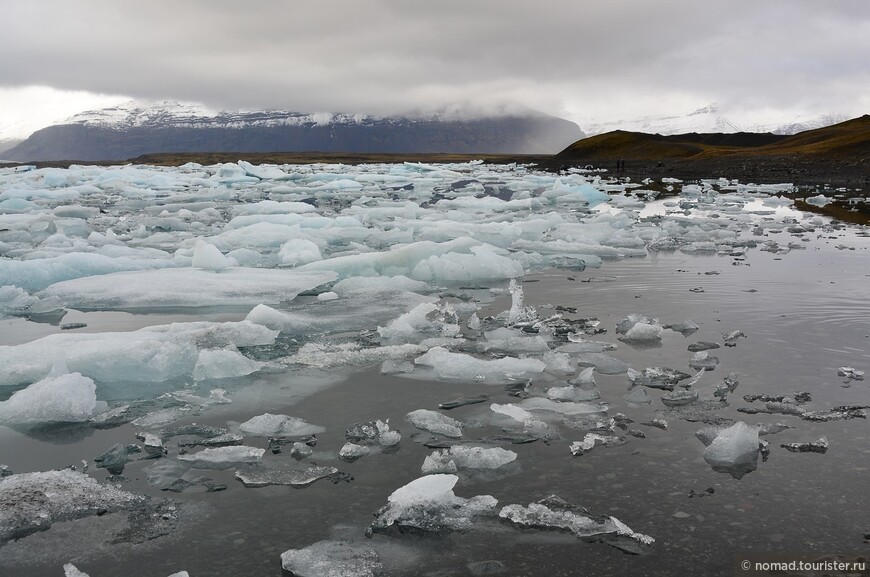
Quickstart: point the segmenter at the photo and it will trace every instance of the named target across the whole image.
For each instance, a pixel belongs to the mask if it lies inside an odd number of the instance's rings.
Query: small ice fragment
[[[696,402],[698,399],[699,395],[697,391],[692,391],[683,390],[679,391],[672,391],[664,394],[661,398],[663,404],[670,407],[687,405]]]
[[[247,487],[252,488],[263,487],[271,485],[286,485],[296,488],[307,487],[316,481],[334,476],[339,472],[335,467],[311,466],[299,469],[271,469],[255,468],[235,471],[235,477]]]
[[[781,444],[781,447],[792,452],[812,452],[824,454],[827,450],[829,445],[827,439],[824,437],[820,437],[819,439],[813,442],[798,442],[785,444]]]
[[[219,469],[228,468],[240,463],[254,463],[259,462],[266,450],[264,449],[247,446],[228,446],[224,447],[208,448],[192,454],[179,455],[177,460],[190,463],[194,468],[212,468]]]
[[[453,438],[462,437],[461,422],[434,411],[423,409],[418,409],[407,414],[406,419],[417,428],[423,430]]]
[[[642,322],[638,322],[633,325],[619,340],[626,342],[637,343],[652,343],[660,341],[662,336],[663,330],[662,326],[657,324],[650,324]]]
[[[578,365],[582,367],[594,367],[595,371],[604,374],[622,374],[628,371],[629,366],[623,361],[603,353],[586,353],[578,355],[577,359]]]
[[[362,457],[369,455],[371,451],[370,447],[349,442],[348,442],[339,450],[339,458],[344,461],[349,462],[355,461]]]
[[[339,295],[334,292],[330,291],[328,292],[321,293],[317,295],[317,301],[322,302],[326,302],[339,299]]]
[[[372,549],[345,541],[326,541],[317,542],[305,548],[288,550],[281,554],[282,568],[291,574],[301,577],[377,577],[383,574],[384,568],[379,555]]]
[[[652,399],[643,387],[637,387],[623,397],[626,402],[637,405],[649,404],[652,403]]]
[[[850,367],[839,367],[837,372],[838,376],[844,377],[849,380],[855,380],[862,381],[864,378],[864,371],[858,370],[854,368]]]
[[[655,540],[650,536],[635,532],[613,516],[593,514],[581,507],[576,506],[561,499],[554,494],[526,507],[514,504],[505,506],[499,513],[499,517],[520,526],[542,529],[558,529],[567,531],[582,539],[591,537],[631,554],[640,554],[654,544]]]
[[[608,447],[613,447],[621,445],[626,442],[623,438],[613,435],[607,435],[590,432],[585,435],[583,440],[571,443],[570,450],[573,456],[580,456],[590,451],[598,444],[602,444]]]
[[[714,370],[719,363],[718,357],[711,356],[705,351],[695,353],[689,363],[690,367],[696,370],[701,370],[710,371]]]
[[[730,333],[722,333],[723,340],[726,347],[735,347],[737,342],[738,338],[742,337],[746,338],[746,334],[739,330],[735,330]]]
[[[699,342],[691,344],[686,348],[690,352],[697,352],[715,349],[721,348],[718,343],[707,341],[699,341]]]
[[[471,397],[460,397],[451,401],[439,404],[438,408],[444,410],[449,410],[463,406],[468,405],[482,403],[489,399],[489,395],[479,395]]]
[[[731,426],[723,429],[712,440],[704,453],[704,458],[714,469],[731,473],[736,478],[740,478],[747,472],[754,470],[757,466],[757,460],[759,449],[758,429],[740,421]]]
[[[243,423],[239,426],[239,430],[245,433],[258,436],[278,436],[282,437],[291,436],[305,436],[324,432],[326,429],[320,426],[311,424],[302,419],[285,415],[265,413],[265,414],[254,417]]]

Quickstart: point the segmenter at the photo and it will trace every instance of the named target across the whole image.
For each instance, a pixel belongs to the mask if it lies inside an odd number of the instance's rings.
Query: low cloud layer
[[[3,14],[8,25],[0,39],[0,82],[5,88],[33,85],[149,99],[174,99],[202,102],[212,108],[393,113],[470,103],[478,108],[516,104],[570,117],[620,118],[635,115],[686,111],[713,102],[732,110],[797,110],[859,114],[870,109],[870,4],[865,0],[793,0],[702,2],[690,0],[562,1],[510,2],[492,0],[421,2],[403,0],[294,2],[263,0],[246,4],[221,0],[151,0],[145,3],[47,0],[8,3]]]

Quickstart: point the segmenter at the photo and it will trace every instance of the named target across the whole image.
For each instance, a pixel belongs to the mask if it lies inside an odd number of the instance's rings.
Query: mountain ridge
[[[358,114],[322,113],[303,113],[283,111],[214,112],[202,106],[166,101],[147,107],[129,103],[74,115],[61,124],[43,128],[3,154],[6,160],[25,161],[75,159],[85,161],[122,160],[152,153],[219,152],[334,152],[401,153],[510,153],[551,154],[585,135],[574,122],[536,112],[514,112],[488,117],[466,118],[459,114],[432,114],[416,117],[408,116],[380,117]]]

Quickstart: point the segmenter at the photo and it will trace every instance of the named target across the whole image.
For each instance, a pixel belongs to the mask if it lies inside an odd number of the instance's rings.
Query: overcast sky
[[[119,0],[0,0],[5,24],[0,41],[0,125],[51,123],[81,103],[84,110],[122,99],[199,101],[214,109],[283,109],[307,112],[335,111],[386,114],[461,105],[477,110],[519,105],[579,121],[590,118],[603,121],[646,115],[682,114],[714,102],[729,116],[792,113],[840,113],[854,116],[870,112],[870,0],[437,0],[296,0],[148,0],[142,3]],[[41,86],[41,98],[28,97],[28,86]]]

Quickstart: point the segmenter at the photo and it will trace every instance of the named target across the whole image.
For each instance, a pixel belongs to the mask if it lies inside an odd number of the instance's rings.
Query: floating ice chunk
[[[602,444],[608,447],[613,447],[625,444],[625,439],[612,435],[608,435],[590,432],[585,435],[583,440],[571,443],[570,450],[573,456],[580,456],[585,454],[592,450],[597,444]]]
[[[321,293],[317,295],[317,301],[322,302],[326,302],[336,300],[340,298],[338,294],[329,290],[328,292]]]
[[[689,363],[690,367],[696,370],[712,371],[718,366],[719,362],[718,357],[712,356],[711,357],[707,351],[702,351],[695,353]]]
[[[239,425],[239,430],[245,433],[257,436],[305,436],[325,432],[325,428],[317,425],[313,425],[302,419],[285,415],[265,413],[265,414],[254,417]]]
[[[827,439],[824,437],[820,437],[819,439],[813,442],[802,442],[783,444],[780,446],[791,452],[812,452],[824,454],[827,450],[829,445]]]
[[[368,446],[348,442],[339,450],[339,458],[344,461],[348,462],[352,462],[370,454],[372,449]]]
[[[240,160],[238,162],[239,167],[244,170],[244,174],[263,180],[287,180],[291,178],[288,174],[276,166],[262,165],[254,165],[246,161]]]
[[[88,574],[81,571],[74,565],[69,563],[63,565],[64,573],[64,577],[90,577]]]
[[[39,298],[30,295],[27,291],[15,286],[0,286],[0,316],[12,314],[19,314],[27,312],[31,307],[39,302]]]
[[[494,470],[515,461],[517,457],[516,453],[499,447],[489,448],[460,445],[455,445],[447,449],[439,450],[428,456],[424,462],[422,472],[429,474],[434,473],[455,472],[459,469],[479,469]]]
[[[839,367],[837,371],[838,376],[844,377],[848,380],[856,380],[860,381],[864,379],[864,371],[859,370],[851,367]]]
[[[4,505],[0,509],[0,545],[14,539],[18,539],[38,531],[46,530],[55,522],[67,521],[103,513],[136,508],[144,504],[147,498],[99,482],[84,474],[66,469],[57,471],[25,473],[3,477],[0,481],[0,500]]]
[[[98,468],[105,468],[111,475],[120,475],[124,470],[126,463],[132,460],[130,456],[133,454],[141,453],[141,448],[136,445],[123,445],[119,443],[113,446],[103,454],[95,458],[94,460]]]
[[[231,258],[223,255],[215,246],[200,240],[196,242],[192,260],[192,267],[201,268],[206,270],[217,271],[238,265],[238,262]]]
[[[648,343],[657,342],[661,340],[663,329],[661,325],[657,324],[650,324],[642,322],[637,322],[619,339],[626,342]]]
[[[442,347],[434,347],[421,356],[414,360],[414,364],[432,367],[439,378],[497,382],[512,381],[529,375],[541,373],[546,366],[544,362],[536,359],[523,359],[510,357],[488,360],[480,359],[461,353],[453,353]]]
[[[392,526],[401,531],[408,529],[425,532],[465,531],[471,529],[476,518],[483,515],[493,515],[498,501],[491,496],[485,495],[466,499],[456,496],[452,490],[459,478],[454,474],[436,474],[421,477],[394,491],[388,498],[388,504],[375,513],[375,519],[366,533],[381,532],[388,532]]]
[[[294,299],[301,292],[312,289],[335,279],[335,275],[327,272],[305,274],[287,270],[234,267],[218,271],[189,268],[182,268],[135,272],[124,272],[75,279],[54,284],[37,295],[41,298],[54,297],[69,306],[81,309],[130,309],[160,307],[194,307],[240,305],[273,304]]]
[[[346,429],[345,434],[346,439],[353,443],[364,445],[379,445],[382,447],[390,447],[396,445],[401,439],[401,434],[397,431],[391,429],[389,425],[388,421],[378,420],[358,423]]]
[[[247,446],[229,446],[223,447],[207,448],[195,453],[189,454],[179,455],[177,460],[190,463],[193,468],[206,468],[223,469],[231,467],[241,463],[255,463],[259,462],[265,452],[265,449]]]
[[[333,467],[317,466],[311,466],[299,469],[272,469],[254,468],[236,471],[234,476],[247,487],[263,487],[271,485],[288,485],[295,488],[301,488],[306,487],[319,480],[332,477],[338,473],[338,469]]]
[[[665,328],[678,332],[686,336],[696,331],[700,328],[697,324],[690,320],[684,320],[686,321],[665,326]]]
[[[542,529],[559,529],[568,531],[581,538],[594,538],[630,554],[638,554],[648,549],[656,541],[651,537],[634,531],[614,517],[605,515],[595,515],[582,508],[571,504],[553,495],[552,495],[526,507],[514,504],[505,506],[499,513],[499,517],[520,526]]]
[[[78,373],[71,373],[53,377],[49,377],[32,384],[25,389],[16,392],[7,400],[0,403],[0,423],[15,424],[39,424],[65,422],[86,422],[97,410],[96,386],[93,380]]]
[[[696,402],[698,399],[699,395],[697,391],[681,390],[683,391],[672,391],[664,394],[661,398],[663,404],[670,407],[687,405]]]
[[[281,554],[282,568],[291,574],[300,577],[377,577],[384,574],[384,568],[379,555],[372,549],[359,545],[343,541],[319,541],[305,548],[288,550]]]
[[[594,367],[595,371],[604,374],[621,374],[627,372],[630,367],[623,361],[603,353],[585,353],[578,355],[576,360],[579,365],[583,367]]]
[[[278,255],[283,265],[296,266],[322,260],[322,255],[320,249],[317,244],[310,240],[304,239],[293,239],[282,245]]]
[[[299,271],[334,271],[342,278],[354,276],[383,276],[404,275],[417,280],[431,282],[465,282],[523,277],[524,271],[520,263],[498,253],[495,248],[467,237],[463,237],[443,243],[421,241],[401,246],[394,246],[388,251],[335,257],[301,266]]]
[[[567,375],[573,374],[575,369],[570,356],[566,353],[554,352],[549,350],[543,354],[542,360],[546,365],[546,371],[554,374]]]
[[[195,381],[210,379],[218,379],[238,377],[248,375],[257,371],[262,367],[262,363],[250,359],[241,354],[236,347],[220,349],[205,349],[200,351],[192,375]]]
[[[461,422],[435,411],[423,409],[418,409],[407,414],[406,419],[417,428],[450,437],[457,438],[462,436]]]
[[[428,317],[438,311],[439,307],[432,303],[422,303],[411,310],[394,319],[385,327],[378,327],[378,334],[386,341],[395,341],[406,342],[410,340],[419,341],[440,332],[440,328]]]
[[[132,424],[139,427],[161,427],[189,415],[190,407],[173,407],[150,412],[133,420]]]
[[[823,194],[820,194],[816,196],[807,197],[804,201],[808,204],[820,207],[823,207],[834,202],[834,198],[827,197]]]
[[[718,432],[707,447],[704,453],[704,460],[716,469],[731,473],[735,478],[739,478],[748,472],[756,469],[759,449],[758,429],[741,421]]]
[[[167,253],[163,258],[144,258],[122,257],[114,258],[100,254],[80,252],[73,252],[47,258],[36,258],[25,260],[0,259],[0,286],[13,285],[29,290],[39,290],[55,283],[92,275],[101,275],[123,271],[135,271],[147,269],[155,269],[174,266]]]
[[[426,350],[425,346],[413,344],[392,345],[379,347],[361,348],[357,343],[343,343],[335,345],[313,342],[304,344],[295,355],[286,359],[285,363],[289,365],[296,364],[312,366],[323,368],[345,365],[353,365],[357,367],[389,360],[402,359],[422,353]]]
[[[502,414],[520,422],[524,422],[532,420],[534,417],[530,412],[525,409],[521,408],[514,404],[500,404],[494,403],[490,405],[490,409],[497,414]]]
[[[637,405],[649,404],[652,403],[652,399],[643,387],[637,387],[623,397],[626,402]]]
[[[616,330],[617,334],[627,334],[631,328],[633,328],[636,324],[640,323],[652,325],[659,325],[658,321],[637,313],[632,313],[618,322],[616,326]]]
[[[600,395],[599,391],[595,388],[587,389],[571,385],[561,387],[552,387],[547,390],[547,398],[556,401],[584,402],[599,399]]]
[[[538,353],[550,350],[547,340],[541,336],[537,335],[530,335],[518,329],[511,329],[502,327],[491,331],[485,331],[484,336],[486,340],[482,345],[481,349],[487,351],[494,349],[509,352],[514,354],[529,353]]]
[[[522,286],[517,283],[516,279],[512,278],[509,285],[509,291],[512,301],[511,308],[508,315],[508,324],[513,325],[520,323],[532,322],[538,319],[537,313],[533,307],[525,306],[524,301],[524,294]]]
[[[244,321],[223,323],[200,322],[153,326],[138,331],[82,334],[55,334],[17,346],[0,346],[0,385],[11,385],[36,381],[48,375],[54,366],[65,366],[72,372],[76,372],[102,383],[110,383],[120,380],[128,382],[161,382],[191,374],[199,356],[198,347],[250,346],[272,344],[278,333],[260,325]]]
[[[683,372],[665,367],[650,367],[640,372],[629,369],[628,374],[632,387],[641,386],[671,391],[681,381],[690,378],[690,375]]]
[[[551,400],[538,397],[530,397],[520,402],[518,406],[523,409],[530,411],[543,411],[554,412],[565,415],[577,415],[606,412],[609,406],[605,403],[558,402]]]

